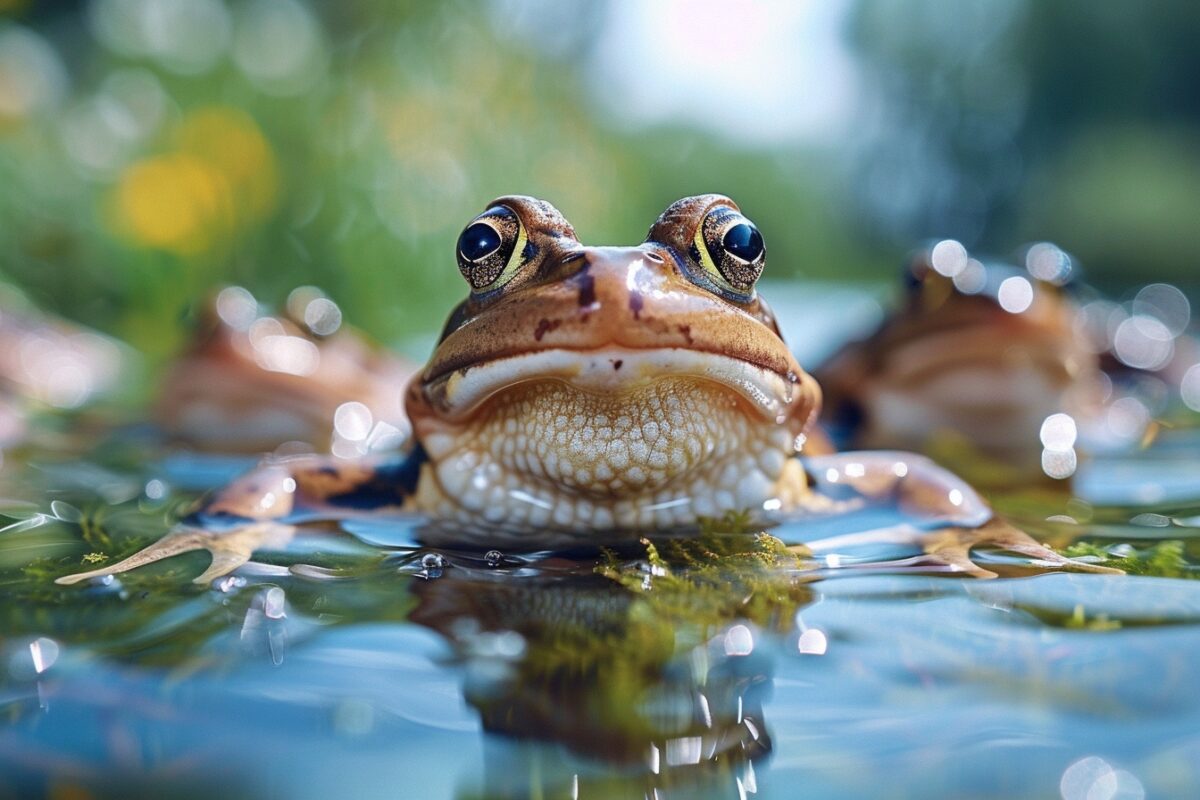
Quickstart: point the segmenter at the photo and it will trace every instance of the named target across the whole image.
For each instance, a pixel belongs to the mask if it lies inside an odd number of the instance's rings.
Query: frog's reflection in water
[[[588,784],[586,761],[599,759],[609,766],[601,780],[611,791],[615,764],[628,789],[727,785],[732,795],[754,782],[753,762],[769,754],[772,742],[762,709],[771,687],[770,637],[793,626],[797,609],[812,599],[803,577],[803,563],[769,536],[735,536],[649,544],[641,557],[570,560],[555,557],[538,562],[536,570],[515,564],[477,567],[458,563],[413,585],[419,603],[409,619],[444,634],[464,663],[464,697],[479,712],[484,728],[494,735],[562,744],[580,764],[555,770],[535,763],[541,750],[494,739],[487,765],[488,796],[527,796],[531,790],[561,791]]]

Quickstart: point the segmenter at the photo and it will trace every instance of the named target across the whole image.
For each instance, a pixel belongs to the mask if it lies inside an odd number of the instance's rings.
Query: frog
[[[1109,384],[1102,372],[1100,356],[1080,332],[1079,308],[1068,287],[1004,263],[967,259],[965,250],[958,250],[959,262],[947,265],[946,249],[954,253],[956,242],[944,241],[918,250],[901,266],[901,298],[871,332],[842,346],[814,370],[825,391],[823,423],[839,446],[935,451],[948,438],[965,444],[973,459],[985,458],[1001,469],[997,474],[1019,480],[1043,478],[1039,433],[1046,418],[1063,413],[1081,421],[1098,416]]]
[[[402,438],[409,432],[401,401],[404,386],[416,371],[417,365],[386,350],[360,331],[342,323],[339,307],[315,287],[299,287],[291,292],[283,314],[267,313],[257,299],[243,287],[225,286],[200,303],[195,333],[187,350],[170,365],[151,413],[165,441],[199,453],[254,454],[284,446],[309,449],[338,447],[336,423],[339,411],[345,409],[378,441],[381,437]]]
[[[833,520],[874,504],[890,504],[909,519],[861,534],[845,534],[795,545],[812,554],[862,536],[917,545],[929,565],[986,579],[997,574],[972,559],[972,549],[984,545],[1022,554],[1050,567],[1089,571],[1107,570],[1066,558],[999,518],[971,486],[923,456],[897,451],[833,453],[815,432],[822,390],[784,342],[776,317],[756,288],[766,264],[766,243],[758,228],[727,195],[707,194],[679,199],[658,216],[640,246],[584,246],[563,214],[545,200],[515,195],[497,198],[465,226],[455,245],[457,266],[469,286],[468,296],[451,311],[430,359],[404,390],[411,437],[403,451],[352,459],[314,455],[274,457],[205,497],[160,540],[116,563],[58,578],[64,585],[120,573],[181,553],[205,549],[213,560],[195,582],[211,582],[248,563],[256,550],[283,547],[303,524],[314,520],[419,519],[420,542],[431,547],[575,551],[641,541],[645,537],[687,535],[713,519],[736,515],[741,524],[770,528],[784,521]]]
[[[35,436],[40,430],[30,422],[45,410],[75,410],[113,391],[132,368],[130,353],[117,342],[100,332],[40,309],[13,287],[0,282],[0,465],[4,449],[15,446]]]

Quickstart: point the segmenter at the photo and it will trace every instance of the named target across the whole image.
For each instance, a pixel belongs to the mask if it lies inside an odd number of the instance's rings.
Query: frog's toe
[[[1038,542],[1024,532],[999,519],[995,519],[978,528],[948,528],[931,532],[922,544],[927,557],[963,573],[982,578],[997,578],[996,573],[977,564],[971,557],[971,551],[976,547],[985,546],[1025,556],[1033,560],[1037,565],[1068,571],[1108,574],[1124,574],[1121,570],[1071,559]]]
[[[68,575],[57,578],[55,583],[62,585],[71,585],[92,578],[123,573],[160,560],[184,553],[207,548],[205,541],[205,532],[189,528],[179,528],[168,533],[164,537],[121,561],[98,569]]]
[[[55,582],[61,585],[70,585],[92,578],[123,573],[176,555],[199,550],[207,550],[213,558],[210,565],[194,582],[207,583],[232,572],[249,561],[256,550],[269,546],[276,547],[286,544],[295,533],[294,526],[277,523],[253,523],[221,531],[211,531],[190,526],[179,526],[157,541],[120,562],[93,570],[59,577]]]

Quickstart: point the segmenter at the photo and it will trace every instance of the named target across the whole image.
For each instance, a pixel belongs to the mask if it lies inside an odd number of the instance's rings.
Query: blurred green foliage
[[[453,244],[460,228],[495,196],[516,192],[548,198],[564,211],[587,243],[637,243],[661,210],[680,196],[714,190],[733,194],[764,228],[787,233],[772,240],[772,269],[779,275],[838,273],[846,261],[867,262],[833,212],[819,164],[792,160],[784,170],[770,153],[737,152],[702,133],[682,128],[635,134],[618,132],[594,114],[573,64],[539,59],[536,46],[491,23],[483,8],[471,2],[405,6],[363,0],[317,8],[321,46],[328,54],[328,72],[293,96],[271,96],[225,59],[201,75],[178,75],[148,59],[123,58],[95,41],[83,13],[35,15],[29,22],[53,44],[71,43],[69,96],[40,115],[9,122],[0,135],[0,179],[5,185],[0,232],[0,272],[48,306],[113,332],[159,358],[182,344],[181,315],[215,284],[237,281],[276,305],[296,284],[317,283],[346,308],[348,318],[387,340],[435,331],[465,288],[454,265]],[[160,126],[96,170],[72,162],[63,132],[89,102],[112,103],[104,82],[131,69],[160,87],[167,107]],[[179,141],[198,114],[216,115],[207,147],[189,148],[205,162],[232,160],[248,175],[191,175],[177,156],[190,150]],[[228,153],[246,139],[266,143],[261,155]],[[268,198],[254,208],[245,199],[254,191]]]
[[[1090,279],[1116,291],[1146,279],[1171,280],[1196,289],[1200,231],[1194,220],[1200,205],[1200,98],[1193,85],[1200,70],[1200,7],[1189,0],[1159,0],[1149,3],[1095,3],[1084,0],[868,0],[856,4],[849,33],[862,62],[866,82],[878,98],[884,128],[870,137],[854,183],[857,203],[878,219],[878,231],[954,237],[1005,254],[1021,242],[1050,238],[1080,258]],[[875,191],[881,183],[917,197],[899,204]]]
[[[348,319],[392,343],[431,335],[465,289],[451,255],[457,233],[493,196],[531,193],[559,205],[586,243],[637,243],[659,212],[677,197],[711,190],[732,194],[767,234],[772,277],[889,278],[902,252],[926,235],[952,236],[1004,252],[1030,237],[1054,238],[1104,277],[1189,279],[1200,245],[1192,218],[1200,203],[1193,46],[1200,16],[1188,2],[1095,7],[1081,2],[860,2],[848,8],[845,33],[859,69],[860,97],[844,138],[759,144],[723,138],[686,119],[639,129],[594,98],[595,62],[587,57],[606,21],[607,4],[573,4],[553,32],[520,23],[549,4],[359,0],[334,3],[117,0],[65,3],[4,0],[0,16],[0,278],[21,286],[40,304],[125,338],[157,362],[183,346],[188,311],[216,285],[236,281],[276,306],[296,284],[317,284],[343,305]],[[736,98],[714,98],[711,114],[736,114]]]

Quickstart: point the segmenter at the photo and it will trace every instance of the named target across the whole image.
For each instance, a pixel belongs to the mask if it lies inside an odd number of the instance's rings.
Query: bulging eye
[[[487,210],[468,225],[460,235],[457,245],[457,259],[460,270],[474,292],[481,293],[500,288],[512,277],[523,262],[527,235],[517,214],[506,206],[496,206]]]
[[[761,234],[753,223],[732,207],[718,205],[708,212],[695,234],[695,254],[700,264],[717,285],[738,295],[747,296],[753,294],[754,285],[765,267],[765,245]]]
[[[761,234],[750,222],[739,222],[726,230],[722,240],[722,246],[725,252],[746,263],[752,263],[764,254],[765,250]]]

